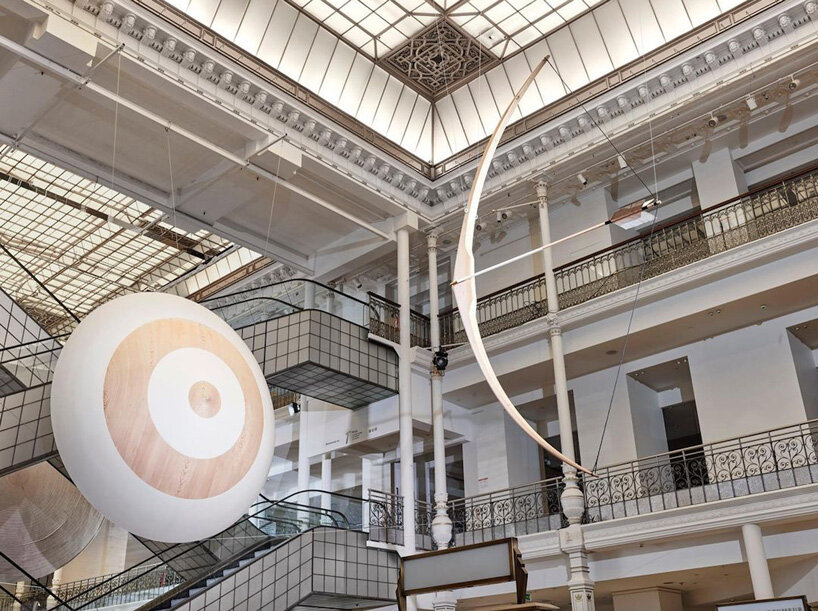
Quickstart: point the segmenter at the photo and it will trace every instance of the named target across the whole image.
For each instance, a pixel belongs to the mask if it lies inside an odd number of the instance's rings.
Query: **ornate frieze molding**
[[[28,0],[116,44],[125,43],[125,53],[252,123],[279,135],[288,132],[290,143],[312,157],[402,206],[409,207],[426,218],[436,216],[426,205],[459,203],[470,188],[475,164],[466,161],[471,153],[465,152],[432,168],[384,142],[373,132],[361,137],[344,127],[344,114],[322,101],[323,114],[315,109],[318,99],[259,63],[247,66],[244,54],[199,25],[196,36],[190,33],[191,20],[152,0]],[[666,111],[746,67],[747,60],[760,59],[755,52],[763,47],[765,57],[815,37],[814,29],[802,27],[816,20],[816,0],[795,0],[776,4],[771,0],[756,0],[751,7],[745,5],[713,21],[708,43],[682,51],[664,50],[668,58],[651,59],[654,64],[665,62],[643,77],[622,83],[627,74],[608,75],[601,94],[583,97],[592,118],[611,133]],[[526,118],[522,135],[501,146],[492,162],[486,194],[501,190],[510,184],[555,166],[583,149],[596,144],[601,136],[572,95],[564,97],[545,119]],[[533,131],[526,128],[538,121],[543,123]],[[428,179],[433,173],[441,176],[435,181]]]
[[[579,151],[606,142],[593,123],[598,123],[609,136],[629,129],[700,96],[703,91],[721,86],[728,79],[748,69],[749,62],[760,62],[785,53],[817,38],[813,27],[803,27],[816,21],[816,1],[795,0],[772,5],[768,0],[759,0],[759,15],[740,21],[741,15],[721,17],[714,21],[714,28],[724,32],[709,41],[684,52],[676,52],[660,66],[620,84],[607,82],[598,87],[604,91],[583,101],[587,114],[570,95],[553,104],[565,108],[552,111],[553,118],[544,122],[538,127],[500,146],[493,160],[485,194],[497,192],[511,184],[533,177],[569,159]],[[471,181],[477,161],[448,161],[436,167],[445,174],[436,181],[431,203],[459,202]]]
[[[114,45],[124,44],[123,52],[148,68],[174,81],[253,125],[277,135],[287,135],[288,142],[304,153],[385,197],[426,217],[428,212],[423,205],[429,201],[431,183],[424,175],[428,168],[398,151],[391,156],[344,128],[340,111],[326,107],[337,115],[329,119],[307,105],[308,93],[281,78],[271,82],[235,62],[211,46],[213,35],[199,25],[200,40],[168,20],[143,7],[148,0],[27,0],[47,11],[64,18]],[[234,50],[223,48],[224,54]],[[256,61],[259,72],[263,67]]]
[[[648,543],[665,541],[669,538],[687,536],[728,529],[738,529],[744,523],[782,522],[813,515],[818,511],[818,484],[791,488],[684,507],[630,517],[583,525],[584,542],[589,551],[599,551]],[[519,537],[519,547],[526,561],[542,560],[550,558],[559,558],[562,552],[559,537],[560,531],[547,531]]]

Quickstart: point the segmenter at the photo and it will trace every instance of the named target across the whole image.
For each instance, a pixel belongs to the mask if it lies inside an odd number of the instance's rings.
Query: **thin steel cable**
[[[644,187],[648,192],[648,194],[655,197],[656,195],[641,177],[637,171],[631,166],[607,134],[602,128],[598,122],[590,113],[587,109],[584,104],[565,81],[554,63],[549,58],[545,61],[552,69],[559,79],[566,90],[571,91],[574,99],[585,114],[590,120],[593,126],[597,128],[607,142],[622,159],[628,168]],[[652,137],[652,129],[651,132],[651,146],[653,146]],[[654,173],[655,171],[655,159],[654,161]]]
[[[615,374],[614,381],[594,463],[592,471],[596,473],[612,410],[618,383],[626,356],[636,308],[648,259],[646,249],[643,253],[643,260],[640,266],[638,279],[630,311],[623,344]],[[654,178],[654,191],[653,196],[658,200],[658,178],[655,154],[655,145],[652,124],[652,119],[648,115],[649,138],[651,149],[651,159]],[[657,211],[651,223],[647,243],[651,242],[659,216]],[[648,83],[646,59],[643,54],[643,73],[645,87]],[[634,174],[650,193],[650,189],[640,176],[634,172]],[[648,104],[650,99],[648,90]],[[625,159],[626,164],[630,167]]]

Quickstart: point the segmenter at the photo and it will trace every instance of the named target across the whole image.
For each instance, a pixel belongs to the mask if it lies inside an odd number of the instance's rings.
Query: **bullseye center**
[[[221,398],[217,389],[211,384],[205,381],[200,381],[193,384],[190,389],[188,397],[190,406],[197,415],[204,418],[210,418],[216,415],[219,411],[221,407]]]

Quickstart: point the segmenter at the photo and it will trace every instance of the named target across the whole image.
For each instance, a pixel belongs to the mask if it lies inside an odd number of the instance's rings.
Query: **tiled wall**
[[[137,537],[142,544],[155,553],[177,573],[186,579],[194,578],[207,572],[210,567],[237,554],[256,542],[267,539],[267,535],[253,525],[247,518],[233,525],[225,531],[200,542],[177,544],[164,543]]]
[[[50,376],[59,351],[59,344],[54,340],[4,292],[0,288],[0,476],[33,462],[51,457],[56,454],[50,419]]]
[[[398,385],[397,356],[392,348],[369,341],[367,329],[328,313],[315,310],[307,310],[239,329],[239,333],[251,349],[261,365],[268,382],[280,387],[353,409],[396,394]]]
[[[50,383],[0,398],[0,476],[39,460],[43,460],[56,454],[50,419]]]
[[[305,533],[278,547],[223,579],[177,609],[181,611],[281,611],[305,608],[331,600],[337,601],[337,608],[354,608],[363,609],[383,606],[395,600],[398,571],[398,558],[396,552],[366,548],[366,533],[325,528],[319,528]]]

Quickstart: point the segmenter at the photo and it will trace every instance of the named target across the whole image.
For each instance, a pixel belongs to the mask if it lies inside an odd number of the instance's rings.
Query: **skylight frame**
[[[188,232],[174,227],[169,215],[99,183],[87,179],[12,147],[0,145],[0,171],[13,180],[0,179],[0,238],[10,251],[74,313],[81,318],[102,303],[117,296],[138,291],[161,290],[164,286],[232,246],[231,242],[203,230]],[[70,331],[76,323],[69,314],[54,300],[19,266],[1,253],[0,285],[53,336]],[[100,218],[99,213],[112,216],[113,222]],[[175,236],[184,243],[167,244]],[[191,245],[202,257],[190,253]],[[19,184],[16,180],[25,181],[30,187]]]

